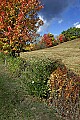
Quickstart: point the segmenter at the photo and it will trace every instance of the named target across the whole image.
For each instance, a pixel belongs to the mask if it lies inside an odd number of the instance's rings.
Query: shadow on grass
[[[21,83],[20,79],[15,78],[17,79],[10,78],[8,74],[6,74],[6,72],[2,66],[2,69],[0,65],[1,70],[0,68],[0,120],[56,120],[60,120],[60,118],[58,119],[56,116],[56,111],[52,108],[47,106],[47,104],[42,102],[37,98],[30,96],[27,94],[27,91],[25,91],[21,84]]]

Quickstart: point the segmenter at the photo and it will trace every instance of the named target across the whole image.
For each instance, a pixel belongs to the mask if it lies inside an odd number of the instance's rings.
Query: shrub
[[[46,44],[43,42],[38,42],[40,43],[36,43],[34,46],[33,50],[37,50],[46,48]]]
[[[57,108],[58,113],[62,114],[61,115],[69,120],[78,120],[79,118],[79,94],[80,90],[79,92],[80,88],[80,77],[76,75],[72,72],[67,70],[65,66],[63,65],[59,66],[55,71],[54,70],[50,77],[50,80],[48,82],[50,89],[50,100],[53,105]]]
[[[53,46],[55,46],[59,44],[58,41],[59,40],[54,40],[53,42]]]
[[[23,81],[24,85],[26,89],[29,93],[29,94],[40,97],[47,98],[49,97],[49,93],[48,89],[47,82],[51,73],[51,71],[52,71],[56,69],[58,64],[53,60],[46,58],[48,59],[42,58],[43,59],[38,58],[34,57],[36,58],[29,58],[26,62],[25,60],[24,67],[22,63],[20,70],[21,69],[24,68],[25,65],[25,68],[21,74],[21,77]]]
[[[43,57],[44,58],[28,57],[27,60],[24,60],[20,58],[16,58],[7,56],[6,61],[6,67],[9,71],[10,72],[10,76],[20,79],[21,82],[25,90],[31,95],[32,95],[44,98],[48,98],[49,96],[49,92],[47,84],[48,78],[49,80],[50,75],[52,72],[53,71],[57,68],[58,64],[58,61],[51,59]],[[4,60],[4,57],[3,58]]]
[[[71,36],[70,39],[73,40],[77,38],[76,36]]]

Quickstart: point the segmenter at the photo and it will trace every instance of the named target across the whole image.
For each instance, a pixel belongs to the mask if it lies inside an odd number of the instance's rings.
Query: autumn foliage
[[[58,37],[59,42],[62,43],[66,41],[65,38],[64,34],[60,34]]]
[[[44,34],[40,43],[43,44],[43,42],[45,46],[48,47],[52,47],[53,45],[52,38],[48,35],[50,34]]]
[[[43,21],[39,19],[38,15],[37,17],[37,12],[44,7],[42,6],[40,1],[38,0],[0,0],[0,49],[6,52],[9,52],[13,50],[17,51],[21,51],[25,45],[25,44],[27,40],[31,41],[36,34],[37,29],[43,24]]]
[[[79,85],[80,81],[80,77],[75,74],[72,72],[67,70],[67,68],[63,65],[60,66],[51,74],[49,82],[50,92],[51,90],[50,95],[50,97],[51,103],[55,105],[57,108],[59,113],[64,117],[65,117],[70,120],[74,120],[74,119],[76,120],[76,118],[79,118],[79,99],[80,83]]]

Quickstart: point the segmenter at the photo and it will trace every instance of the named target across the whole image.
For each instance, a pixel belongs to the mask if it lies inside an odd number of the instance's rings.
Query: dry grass
[[[46,57],[50,57],[56,59],[61,59],[64,64],[65,64],[67,68],[71,70],[77,74],[80,75],[80,39],[77,39],[70,41],[60,44],[60,45],[45,49],[38,50],[30,52],[21,53],[20,56],[23,58],[27,59],[28,56],[35,56],[42,57],[42,56]]]

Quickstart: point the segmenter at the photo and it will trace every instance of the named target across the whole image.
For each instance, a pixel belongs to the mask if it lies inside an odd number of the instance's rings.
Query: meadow
[[[76,39],[76,40],[69,41],[53,47],[29,52],[25,52],[20,54],[20,59],[19,57],[15,58],[3,55],[4,54],[0,53],[0,120],[63,120],[61,119],[70,120],[79,120],[79,95],[80,67],[80,39]],[[66,103],[70,108],[70,101],[72,106],[71,107],[72,113],[68,114],[69,110],[66,114],[70,117],[69,119],[66,115],[65,117],[66,111],[65,109],[64,111],[64,105],[63,107],[61,103],[59,107],[59,103],[54,101],[56,100],[52,98],[54,97],[50,95],[54,94],[53,93],[53,91],[49,91],[50,87],[48,86],[48,82],[52,73],[57,75],[61,75],[56,79],[60,80],[60,79],[64,81],[65,78],[69,84],[68,79],[70,82],[70,86],[72,89],[72,84],[71,80],[71,76],[74,81],[74,76],[76,76],[75,82],[73,90],[69,88],[70,89],[72,93],[77,90],[77,93],[74,94],[78,96],[73,99],[78,98],[72,102],[70,98],[69,96]],[[66,66],[67,71],[71,71],[74,75],[70,76],[68,76],[69,78],[64,77],[64,79],[62,79],[63,75],[64,75],[62,71],[57,72],[56,69],[62,66]],[[63,100],[62,95],[60,98],[61,102]],[[54,102],[58,104],[55,107]],[[75,85],[76,87],[78,89],[75,89]],[[63,112],[60,111],[61,108]],[[52,97],[51,99],[49,98]]]
[[[21,57],[26,59],[28,55],[29,56],[35,56],[42,57],[42,56],[46,57],[50,57],[54,59],[61,59],[62,61],[68,68],[69,69],[73,70],[75,73],[80,75],[80,39],[76,39],[71,41],[65,42],[56,46],[44,49],[39,50],[26,53],[25,51],[25,53],[21,53]]]

